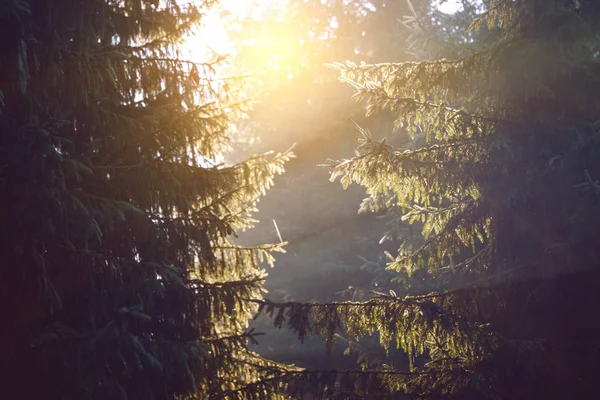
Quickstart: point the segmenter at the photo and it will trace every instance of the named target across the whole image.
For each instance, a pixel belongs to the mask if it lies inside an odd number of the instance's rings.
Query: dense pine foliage
[[[235,82],[218,77],[215,62],[197,63],[184,60],[177,50],[182,36],[200,21],[210,4],[186,5],[173,1],[120,1],[10,0],[0,3],[0,195],[2,206],[0,213],[0,369],[2,398],[91,399],[140,399],[207,398],[244,385],[266,363],[245,349],[251,335],[245,328],[261,294],[262,260],[272,262],[270,253],[278,247],[240,248],[230,240],[231,234],[250,225],[249,212],[289,156],[255,157],[235,165],[216,164],[227,145],[229,124],[246,106]]]
[[[594,0],[515,0],[463,1],[464,10],[453,17],[435,12],[424,2],[407,3],[408,17],[364,12],[370,18],[339,21],[341,37],[352,38],[373,64],[333,64],[371,117],[413,141],[383,140],[357,123],[362,138],[354,158],[330,162],[331,180],[362,185],[369,193],[360,210],[388,214],[391,230],[407,222],[422,230],[423,241],[405,240],[397,255],[388,254],[386,285],[361,300],[320,303],[274,302],[262,298],[263,262],[272,263],[277,246],[240,246],[235,233],[252,225],[251,212],[291,155],[255,156],[235,164],[223,164],[231,123],[248,109],[238,81],[220,76],[219,59],[205,63],[186,60],[178,49],[183,36],[202,19],[211,2],[188,5],[178,1],[108,0],[6,0],[0,6],[0,222],[0,392],[4,397],[63,399],[260,399],[283,398],[330,399],[551,399],[596,398],[600,326],[593,312],[599,307],[600,137],[598,122],[600,5]],[[270,362],[248,350],[256,335],[247,324],[257,313],[272,317],[275,327],[291,329],[302,341],[312,334],[322,337],[329,350],[340,337],[349,345],[348,354],[358,356],[358,367],[348,370],[309,370]],[[379,63],[385,52],[353,32],[354,23],[378,25],[378,19],[396,21],[412,32],[401,60],[412,56],[416,61]],[[362,347],[376,339],[391,357],[384,361],[366,358]],[[350,6],[333,2],[318,7],[324,14]],[[424,294],[424,278],[439,291]],[[323,55],[316,51],[305,62]],[[386,2],[373,2],[381,10]]]
[[[370,196],[361,206],[366,210],[386,209],[399,219],[421,225],[425,241],[419,247],[403,246],[396,257],[390,256],[388,269],[413,274],[424,269],[434,277],[442,291],[420,296],[397,296],[396,292],[378,293],[366,303],[286,304],[263,303],[267,314],[274,315],[276,325],[288,325],[301,336],[317,332],[331,345],[339,328],[352,338],[377,334],[383,346],[395,345],[407,352],[413,364],[410,371],[396,370],[389,364],[384,371],[359,374],[364,380],[344,374],[325,378],[324,397],[352,392],[367,397],[480,398],[594,398],[598,388],[593,374],[599,367],[596,355],[600,328],[589,312],[598,306],[598,176],[600,172],[597,118],[599,5],[593,1],[496,0],[490,1],[468,30],[458,30],[453,38],[461,49],[457,58],[386,64],[337,64],[343,81],[355,88],[357,99],[366,102],[368,115],[391,111],[395,116],[395,129],[408,131],[416,139],[413,145],[398,149],[360,129],[363,136],[356,158],[332,162],[332,179],[340,178],[344,187],[354,182],[366,187]],[[418,32],[423,26],[417,17],[404,20]]]

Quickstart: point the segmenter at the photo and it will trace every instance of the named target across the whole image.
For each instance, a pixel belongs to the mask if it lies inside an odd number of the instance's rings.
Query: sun
[[[201,23],[192,34],[185,38],[184,42],[180,49],[191,61],[202,63],[219,56],[228,55],[235,57],[240,55],[240,45],[245,48],[243,70],[235,70],[239,74],[253,74],[261,70],[268,69],[274,71],[291,69],[288,64],[292,61],[287,53],[294,47],[292,43],[288,43],[293,32],[288,32],[289,29],[285,28],[275,31],[271,29],[264,30],[256,25],[247,31],[241,26],[250,21],[261,25],[267,21],[267,14],[276,10],[284,14],[290,4],[289,0],[274,0],[270,1],[250,0],[221,0],[208,11],[202,19]],[[240,32],[244,35],[245,39],[240,43]],[[193,0],[199,4],[204,0]]]
[[[204,16],[200,25],[193,34],[186,38],[183,46],[191,55],[196,60],[206,60],[206,56],[217,54],[222,55],[235,53],[236,49],[228,33],[228,29],[235,29],[228,25],[229,21],[239,21],[248,18],[260,18],[260,14],[266,7],[275,3],[279,3],[283,4],[283,1],[261,2],[254,0],[221,0],[210,9]],[[203,2],[202,0],[193,0],[199,4]]]
[[[187,54],[190,59],[197,62],[204,62],[212,56],[216,54],[223,55],[231,53],[234,49],[228,35],[227,30],[222,15],[226,10],[223,4],[215,6],[208,10],[201,20],[201,24],[195,28],[191,34],[184,39],[181,50]],[[237,3],[247,3],[247,0],[241,0]]]
[[[288,0],[272,0],[268,1],[254,0],[220,0],[207,11],[200,24],[190,36],[186,37],[181,49],[191,61],[202,63],[218,55],[238,55],[239,47],[234,41],[232,35],[233,31],[242,32],[247,38],[242,45],[251,47],[252,51],[244,53],[244,61],[251,66],[250,70],[269,70],[269,74],[280,74],[295,75],[302,62],[298,57],[303,43],[303,32],[294,32],[293,23],[286,25],[285,21],[278,26],[267,23],[262,28],[257,26],[249,32],[242,31],[241,24],[245,21],[258,21],[260,25],[267,22],[265,16],[268,10],[279,10],[283,16],[287,10],[293,7],[293,3]],[[453,14],[461,10],[462,4],[460,0],[437,0],[433,3],[438,10],[448,14]],[[336,20],[331,23],[332,33],[336,30]],[[191,0],[201,6],[206,0]]]

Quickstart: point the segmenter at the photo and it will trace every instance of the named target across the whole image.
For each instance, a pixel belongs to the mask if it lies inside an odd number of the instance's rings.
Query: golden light
[[[189,53],[189,58],[194,61],[200,62],[204,62],[211,59],[215,54],[225,55],[230,53],[234,50],[226,28],[225,20],[221,17],[228,11],[225,4],[217,5],[208,11],[206,15],[202,18],[202,22],[200,26],[195,28],[194,32],[190,36],[186,38],[182,48],[183,51]],[[238,0],[234,9],[238,11],[245,9],[249,1],[245,0]]]
[[[204,62],[212,59],[217,55],[239,56],[234,69],[231,73],[239,75],[253,74],[254,75],[273,74],[284,79],[289,79],[296,75],[302,62],[298,49],[303,44],[302,33],[296,32],[286,22],[289,0],[260,1],[256,0],[222,0],[204,16],[201,26],[196,29],[195,33],[186,39],[182,50],[187,53],[192,61]]]
[[[291,0],[220,0],[205,16],[200,27],[186,39],[182,49],[192,61],[203,62],[215,59],[217,55],[229,54],[235,58],[235,65],[228,70],[228,74],[261,76],[263,83],[268,81],[275,86],[299,75],[302,69],[309,63],[316,64],[335,61],[331,59],[323,60],[308,59],[309,47],[325,46],[329,47],[328,41],[336,36],[339,22],[334,15],[315,14],[312,18],[312,25],[303,23],[307,18],[306,9],[298,13],[300,2]],[[437,0],[436,8],[445,13],[452,14],[460,10],[462,6],[460,0]],[[326,4],[326,0],[321,0],[314,3]],[[191,0],[199,4],[205,0]]]
[[[184,47],[190,52],[193,59],[198,60],[205,61],[207,56],[217,54],[222,55],[235,53],[236,49],[229,34],[229,29],[241,29],[241,27],[231,25],[233,21],[242,21],[248,18],[259,19],[262,11],[268,7],[272,7],[274,3],[279,3],[284,4],[284,1],[278,1],[264,2],[259,2],[252,0],[220,0],[218,4],[211,8],[203,18],[201,26],[189,37],[185,41]],[[203,0],[193,0],[199,4]]]

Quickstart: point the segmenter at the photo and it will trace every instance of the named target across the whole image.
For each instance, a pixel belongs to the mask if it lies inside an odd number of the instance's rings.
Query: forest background
[[[229,16],[230,43],[221,47],[235,54],[231,74],[254,71],[252,91],[257,102],[247,120],[239,127],[244,133],[236,149],[239,158],[269,150],[284,151],[292,146],[297,157],[286,164],[286,173],[275,180],[276,185],[261,202],[256,215],[258,225],[241,237],[248,244],[286,241],[286,253],[277,257],[277,268],[271,269],[265,283],[272,301],[320,302],[368,299],[372,291],[421,294],[436,290],[435,284],[425,275],[414,278],[410,284],[391,281],[399,275],[386,270],[386,252],[395,253],[402,242],[418,243],[421,239],[420,229],[391,216],[383,210],[372,212],[360,206],[366,196],[365,190],[358,186],[343,187],[330,181],[330,170],[318,166],[330,159],[351,158],[355,153],[360,133],[355,124],[368,129],[378,139],[386,138],[398,146],[419,147],[419,138],[413,141],[407,132],[392,133],[393,115],[366,118],[363,105],[352,100],[352,88],[340,85],[337,72],[327,65],[340,60],[361,63],[397,62],[457,57],[474,45],[467,31],[471,21],[486,7],[482,2],[431,1],[419,2],[391,1],[369,2],[290,2],[284,7],[274,4],[271,8],[260,2],[249,2],[249,9],[257,9],[258,19],[247,19],[225,9],[224,14]],[[348,343],[343,340],[330,352],[324,352],[324,344],[319,337],[308,338],[302,344],[291,331],[273,328],[269,318],[260,318],[254,324],[258,330],[267,332],[267,338],[254,348],[268,358],[305,367],[349,369],[355,365],[357,359],[348,353]],[[361,344],[361,356],[374,361],[387,359],[385,350],[376,342]],[[415,18],[421,21],[419,26],[414,25]]]
[[[593,398],[598,391],[598,310],[600,129],[598,122],[600,5],[592,0],[521,0],[457,1],[386,1],[183,2],[172,0],[6,0],[0,4],[0,309],[0,387],[5,397],[64,399],[372,399],[533,399]]]

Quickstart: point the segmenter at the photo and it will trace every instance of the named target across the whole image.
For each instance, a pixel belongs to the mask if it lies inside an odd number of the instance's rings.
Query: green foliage
[[[421,246],[406,240],[397,257],[390,256],[388,269],[410,285],[424,270],[447,290],[423,295],[375,292],[367,302],[274,303],[262,299],[263,262],[270,263],[279,246],[241,247],[234,239],[237,232],[252,226],[251,212],[291,155],[260,156],[232,165],[217,164],[227,147],[230,121],[248,109],[237,83],[219,77],[216,62],[200,63],[182,60],[176,46],[184,33],[201,19],[206,7],[182,6],[173,1],[7,1],[0,5],[0,101],[0,229],[0,318],[0,380],[4,397],[67,399],[207,398],[254,399],[277,398],[386,398],[469,399],[592,398],[598,391],[596,376],[599,326],[592,312],[600,305],[598,268],[600,144],[597,119],[599,5],[594,1],[491,0],[468,30],[462,21],[442,35],[442,44],[452,40],[459,50],[434,49],[431,61],[381,64],[335,64],[372,116],[381,112],[394,116],[396,130],[404,129],[416,139],[403,149],[375,138],[364,128],[357,157],[332,163],[332,178],[365,186],[371,198],[362,204],[365,210],[386,209],[392,216],[421,226],[425,237]],[[268,361],[248,350],[247,342],[255,343],[257,334],[246,325],[258,310],[274,318],[276,327],[289,327],[303,340],[311,334],[322,336],[330,349],[342,333],[350,343],[362,337],[375,337],[391,355],[394,346],[408,353],[410,370],[362,361],[360,371],[305,370]],[[418,17],[427,7],[411,10],[412,17],[404,20],[416,37],[438,32],[434,21],[457,22],[442,16]],[[427,55],[413,40],[412,54]]]
[[[415,141],[400,149],[358,127],[362,137],[356,157],[331,162],[332,180],[339,179],[345,188],[355,182],[365,187],[371,198],[363,203],[363,209],[387,209],[397,218],[423,226],[423,245],[405,244],[397,257],[390,256],[387,269],[411,276],[425,270],[446,290],[419,297],[378,293],[366,302],[303,303],[262,303],[264,312],[274,317],[275,326],[288,326],[302,338],[318,333],[330,347],[339,332],[352,339],[376,334],[385,348],[392,342],[409,354],[414,369],[402,377],[384,394],[366,385],[356,389],[375,397],[454,398],[465,399],[596,398],[598,387],[592,372],[600,366],[588,354],[598,348],[599,325],[585,310],[598,307],[598,226],[597,177],[600,173],[598,114],[598,36],[600,8],[595,1],[490,0],[469,27],[457,27],[457,43],[467,44],[451,58],[399,63],[369,64],[333,64],[341,72],[341,80],[355,88],[357,100],[365,102],[369,116],[394,114],[396,130],[406,130]],[[418,33],[432,16],[426,15],[422,20],[408,19]]]
[[[576,204],[577,191],[572,188],[581,181],[582,174],[595,166],[595,159],[589,157],[577,167],[570,162],[593,148],[593,143],[582,144],[580,135],[590,131],[594,112],[587,95],[595,84],[595,37],[591,35],[595,14],[582,12],[581,7],[548,9],[542,13],[531,3],[496,2],[477,22],[502,19],[504,31],[501,39],[493,46],[465,58],[411,63],[364,65],[334,65],[342,70],[342,80],[355,86],[357,99],[366,100],[368,114],[390,109],[396,116],[396,128],[406,128],[411,135],[423,134],[427,145],[413,150],[397,150],[383,142],[373,140],[367,131],[362,130],[361,156],[334,164],[333,180],[339,176],[344,187],[354,181],[366,187],[372,197],[383,195],[393,199],[393,205],[409,211],[403,217],[411,222],[418,221],[424,223],[425,247],[407,257],[399,257],[391,267],[413,269],[427,266],[431,271],[466,260],[466,253],[473,260],[495,253],[504,253],[496,239],[506,229],[514,229],[514,224],[503,224],[509,203],[534,195],[531,186],[556,190],[550,183],[542,182],[550,176],[563,178],[565,204]],[[512,165],[528,173],[513,174]],[[524,217],[541,218],[537,212]],[[534,31],[534,22],[541,22]],[[533,220],[528,226],[538,226]],[[546,243],[550,246],[557,238]]]
[[[255,202],[272,184],[273,176],[280,173],[291,154],[257,156],[234,165],[217,165],[228,145],[227,133],[231,122],[249,109],[237,82],[219,77],[220,59],[204,63],[184,60],[177,49],[182,37],[205,15],[212,2],[185,5],[175,1],[6,1],[0,5],[0,95],[0,196],[3,207],[0,213],[0,300],[0,356],[2,397],[65,399],[138,399],[207,398],[252,382],[266,362],[247,350],[247,342],[256,336],[245,328],[256,307],[252,301],[262,298],[263,262],[273,263],[272,255],[280,246],[238,247],[232,239],[237,231],[251,226]]]
[[[307,2],[301,1],[287,1],[287,7],[256,0],[253,12],[261,14],[262,19],[237,21],[244,28],[230,33],[236,42],[236,57],[232,68],[255,73],[253,87],[260,101],[250,113],[250,119],[241,130],[244,136],[255,135],[251,153],[266,148],[284,149],[295,143],[294,152],[298,157],[286,166],[286,175],[277,178],[275,188],[261,202],[257,217],[260,221],[255,228],[240,236],[240,240],[252,243],[279,240],[273,220],[286,243],[286,254],[280,256],[265,282],[271,301],[328,301],[345,298],[364,299],[373,284],[388,284],[392,274],[385,271],[382,250],[394,250],[397,246],[396,236],[380,244],[382,234],[386,229],[386,220],[376,213],[357,213],[357,204],[364,196],[364,189],[356,187],[344,192],[339,186],[328,182],[328,171],[315,167],[329,157],[349,156],[354,153],[356,133],[347,118],[364,121],[362,108],[351,99],[352,88],[339,85],[336,71],[324,67],[322,63],[340,59],[401,60],[406,58],[403,34],[405,30],[396,19],[407,10],[407,4],[398,1],[354,2],[339,1]],[[289,331],[274,329],[268,318],[259,318],[252,324],[267,334],[255,349],[267,357],[311,368],[324,369],[355,367],[351,357],[344,355],[344,344],[336,345],[329,355],[324,352],[320,339],[314,337],[300,344]],[[359,256],[380,262],[367,265]],[[393,227],[399,234],[407,224]],[[373,120],[373,124],[384,125],[389,121]]]

